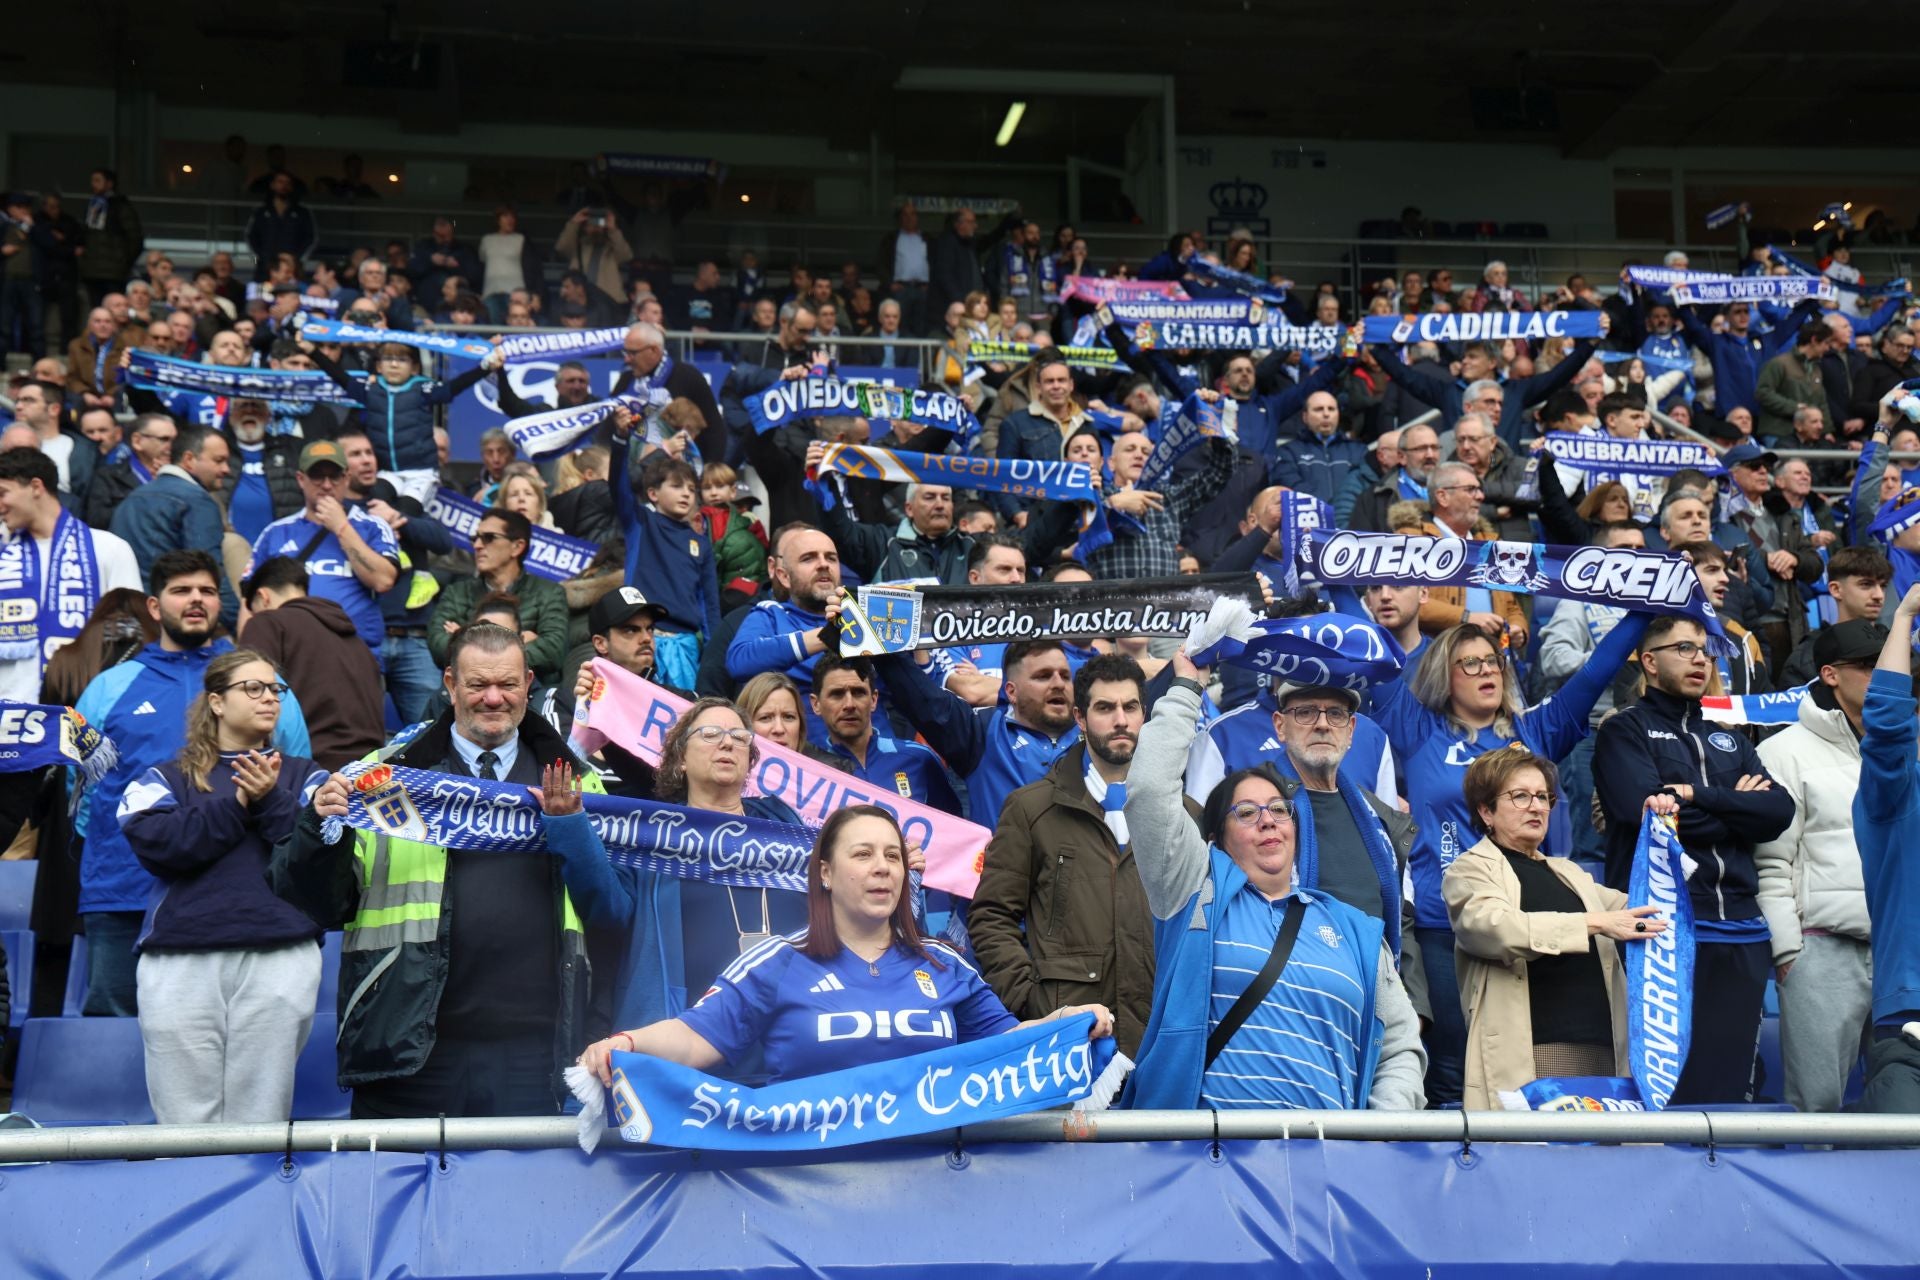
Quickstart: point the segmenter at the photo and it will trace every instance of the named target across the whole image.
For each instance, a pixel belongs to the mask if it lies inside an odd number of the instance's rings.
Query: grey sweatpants
[[[270,949],[142,953],[138,965],[138,989],[148,1091],[159,1124],[281,1122],[290,1118],[296,1062],[311,1029],[321,973],[320,947],[312,941]]]
[[[1841,1109],[1847,1078],[1861,1054],[1871,1019],[1871,944],[1840,935],[1805,935],[1800,952],[1778,990],[1785,1101],[1802,1112],[1833,1112]]]

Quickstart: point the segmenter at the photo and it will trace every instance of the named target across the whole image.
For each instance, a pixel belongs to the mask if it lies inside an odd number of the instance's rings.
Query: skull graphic
[[[1537,545],[1499,541],[1486,544],[1486,551],[1481,564],[1469,574],[1470,581],[1477,585],[1525,591],[1537,590],[1548,582],[1539,569],[1541,550]]]

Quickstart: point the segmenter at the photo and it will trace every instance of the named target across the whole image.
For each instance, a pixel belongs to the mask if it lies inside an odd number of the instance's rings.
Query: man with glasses
[[[556,684],[567,648],[569,616],[565,589],[558,583],[531,573],[524,564],[532,541],[532,526],[524,514],[497,506],[484,511],[471,538],[475,574],[448,582],[438,595],[427,629],[427,644],[435,665],[446,663],[452,643],[480,603],[489,596],[510,595],[519,601],[520,632],[526,648],[526,660],[543,684]]]
[[[1678,800],[1677,830],[1694,868],[1688,880],[1697,936],[1691,1047],[1672,1100],[1674,1105],[1749,1101],[1764,991],[1772,966],[1769,928],[1758,898],[1755,846],[1782,836],[1796,816],[1794,797],[1776,786],[1752,743],[1743,734],[1702,721],[1701,700],[1715,666],[1703,626],[1689,617],[1667,614],[1649,623],[1637,657],[1647,687],[1642,701],[1610,718],[1595,735],[1594,782],[1607,821],[1606,883],[1625,892],[1647,798],[1664,794]]]
[[[1386,514],[1394,503],[1404,500],[1427,500],[1428,482],[1433,469],[1440,462],[1440,447],[1437,433],[1430,425],[1421,424],[1405,428],[1399,434],[1400,465],[1386,472],[1379,482],[1365,491],[1355,500],[1347,527],[1368,532],[1390,532]]]
[[[339,444],[331,440],[310,442],[300,453],[298,481],[304,504],[301,511],[270,523],[257,538],[242,578],[251,578],[257,568],[273,557],[286,556],[301,564],[311,580],[312,595],[336,601],[352,619],[357,632],[378,658],[383,649],[386,630],[377,596],[395,584],[400,574],[398,545],[389,526],[377,516],[347,505],[346,454]]]
[[[1515,651],[1524,653],[1531,628],[1525,604],[1532,596],[1491,590],[1481,586],[1431,587],[1421,610],[1421,628],[1432,636],[1464,622],[1480,627],[1496,644],[1505,633]],[[1471,467],[1459,461],[1440,465],[1433,471],[1430,492],[1433,520],[1421,528],[1428,536],[1477,542],[1492,540],[1491,532],[1482,527],[1479,514],[1486,492]]]
[[[691,400],[700,410],[706,424],[694,442],[704,458],[719,460],[728,456],[728,430],[707,379],[693,364],[678,360],[667,354],[665,334],[656,324],[642,322],[632,325],[623,341],[622,358],[625,368],[613,389],[614,396],[630,393],[640,382],[671,397]],[[639,471],[636,466],[616,480],[630,484]]]
[[[1474,385],[1481,390],[1477,397],[1469,388],[1469,411],[1456,422],[1453,437],[1455,460],[1472,468],[1484,491],[1481,515],[1493,524],[1501,540],[1533,541],[1528,511],[1538,501],[1521,498],[1521,489],[1526,479],[1526,460],[1514,454],[1497,435],[1494,425],[1499,419],[1506,395],[1497,383],[1487,381]]]
[[[87,490],[84,518],[97,529],[109,528],[115,510],[137,489],[148,483],[172,461],[172,450],[179,431],[173,419],[165,413],[144,413],[135,418],[127,430],[128,455],[122,462],[98,464]]]

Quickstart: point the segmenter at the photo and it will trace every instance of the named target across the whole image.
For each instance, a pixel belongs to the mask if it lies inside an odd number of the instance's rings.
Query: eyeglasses
[[[1705,645],[1689,641],[1684,641],[1665,645],[1649,647],[1644,652],[1653,653],[1673,650],[1683,661],[1690,662],[1709,653]]]
[[[1353,712],[1347,707],[1297,706],[1286,709],[1286,715],[1296,725],[1307,729],[1316,724],[1323,716],[1330,727],[1339,728],[1347,726],[1353,719]]]
[[[1516,789],[1501,793],[1515,809],[1525,810],[1535,808],[1551,809],[1555,797],[1550,792]]]
[[[277,682],[267,682],[255,679],[237,682],[231,684],[218,691],[223,693],[237,691],[243,693],[250,699],[257,701],[269,695],[276,701],[283,699],[290,690],[288,684]]]
[[[727,728],[715,725],[707,725],[692,730],[691,737],[709,745],[717,745],[723,738],[743,745],[750,743],[754,735],[751,731],[745,728]]]
[[[476,546],[486,546],[498,541],[510,541],[508,535],[501,533],[489,531],[483,531],[474,534],[471,540]]]
[[[1456,659],[1453,665],[1465,675],[1476,676],[1486,672],[1496,672],[1502,669],[1501,659],[1497,656],[1489,655],[1487,656],[1472,656]]]
[[[1441,486],[1435,489],[1434,492],[1442,492],[1463,491],[1470,494],[1484,496],[1484,490],[1482,486],[1476,485],[1459,485]]]
[[[1263,814],[1273,819],[1276,824],[1290,821],[1293,816],[1293,808],[1285,798],[1277,798],[1263,805],[1248,801],[1237,802],[1228,809],[1228,816],[1239,825],[1245,827],[1255,827]]]

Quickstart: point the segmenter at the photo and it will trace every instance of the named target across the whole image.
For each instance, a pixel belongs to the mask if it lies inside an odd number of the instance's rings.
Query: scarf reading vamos
[[[1328,355],[1340,348],[1345,331],[1335,326],[1297,326],[1257,298],[1235,298],[1180,301],[1165,300],[1104,304],[1097,315],[1101,328],[1119,322],[1139,349],[1196,349],[1203,350],[1296,349],[1309,354]]]
[[[1421,341],[1444,342],[1536,340],[1564,337],[1580,339],[1604,336],[1604,313],[1596,310],[1567,311],[1433,313],[1397,316],[1366,316],[1362,323],[1362,340],[1368,343],[1403,345]]]
[[[75,766],[87,783],[97,782],[118,763],[115,746],[71,707],[0,700],[0,773],[28,772],[55,764]]]
[[[443,355],[479,360],[494,352],[493,345],[483,340],[458,337],[450,334],[422,333],[358,325],[349,322],[316,318],[306,318],[300,335],[308,342],[349,345],[400,344]]]
[[[850,416],[886,421],[905,420],[952,431],[963,448],[969,448],[981,426],[964,401],[942,391],[890,387],[870,382],[856,382],[827,377],[809,377],[777,383],[746,398],[745,404],[756,432],[763,433],[807,418]]]
[[[1565,547],[1506,541],[1471,542],[1459,539],[1339,531],[1329,534],[1308,534],[1303,538],[1297,569],[1303,581],[1358,588],[1381,582],[1429,586],[1460,586],[1573,600],[1692,618],[1707,631],[1710,645],[1720,652],[1736,651],[1699,584],[1691,564],[1681,556],[1629,548]]]
[[[608,1100],[622,1139],[630,1143],[709,1150],[802,1151],[842,1147],[969,1126],[989,1120],[1072,1104],[1083,1110],[1104,1110],[1132,1062],[1116,1053],[1112,1037],[1088,1040],[1095,1015],[1083,1013],[904,1057],[750,1089],[647,1054],[612,1053],[610,1090],[577,1064],[567,1069],[566,1082],[580,1101],[579,1138],[584,1150],[593,1152],[606,1126]]]

